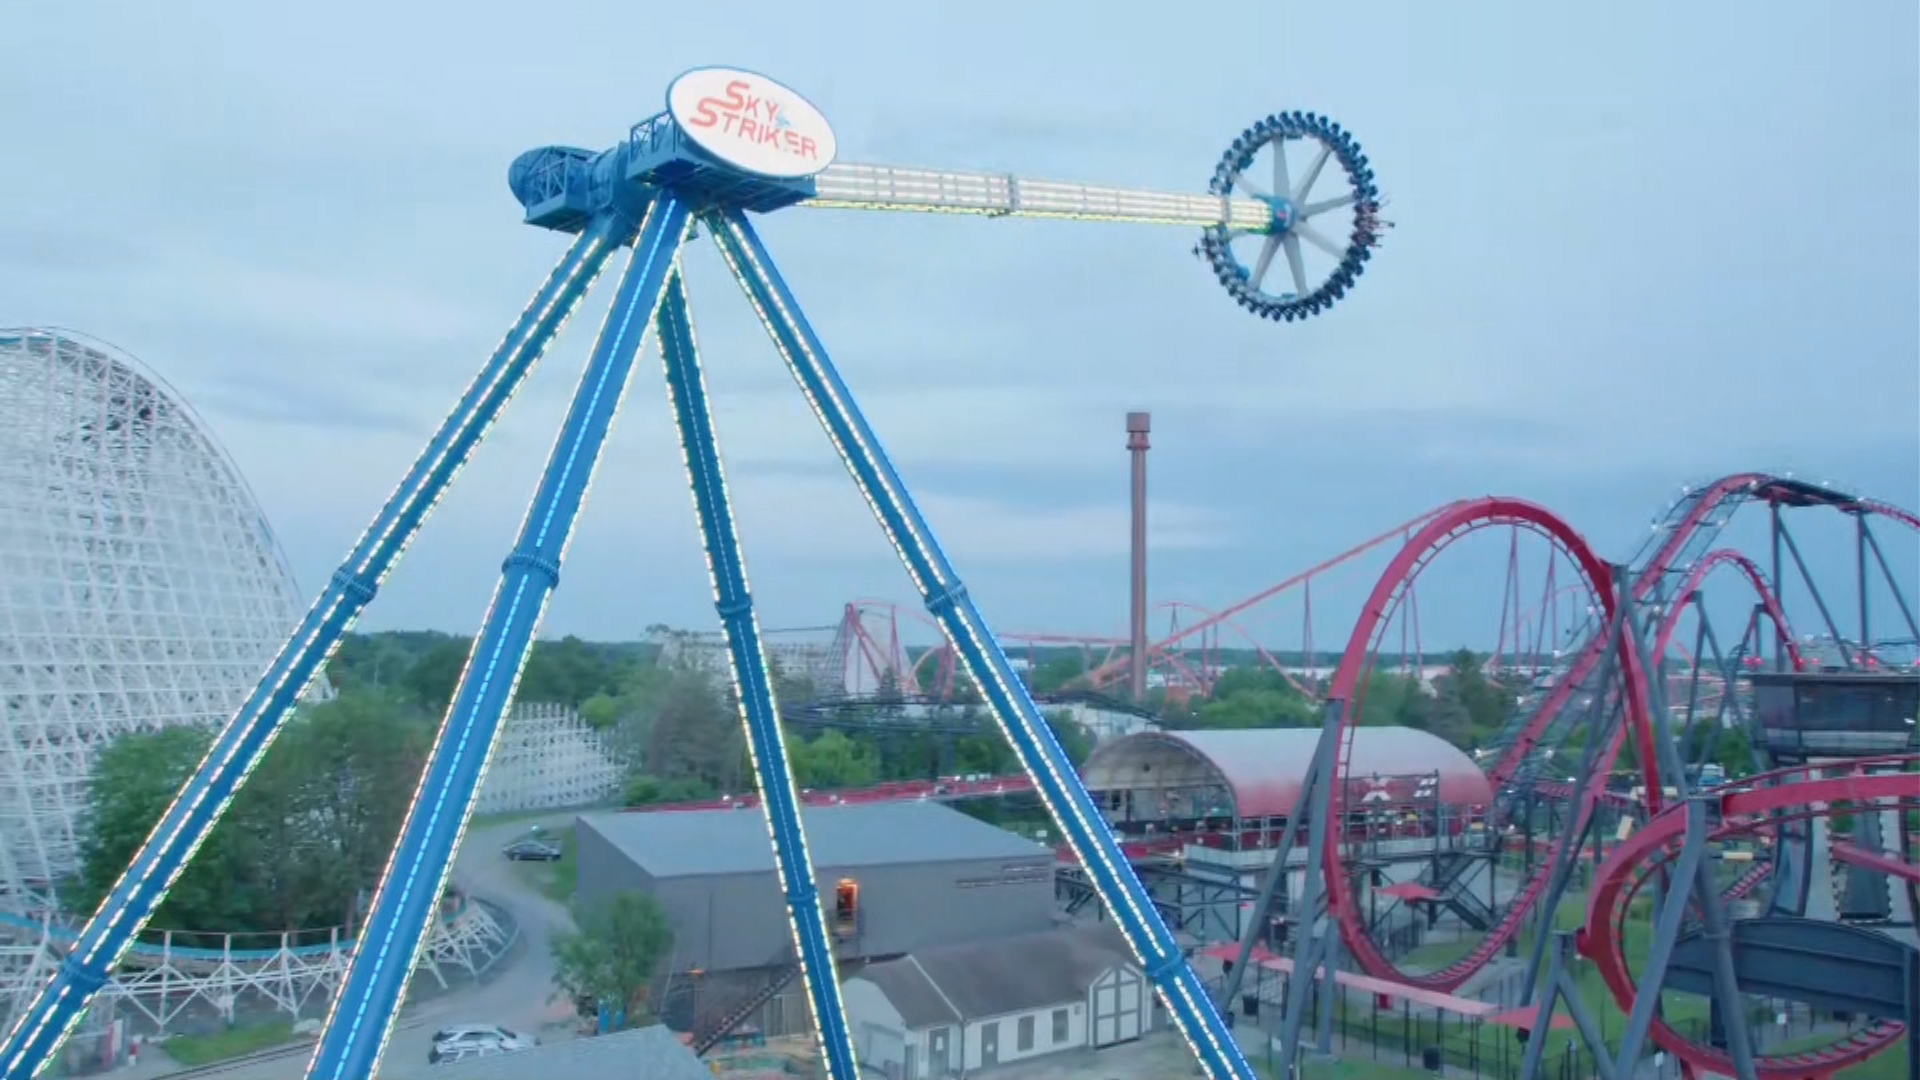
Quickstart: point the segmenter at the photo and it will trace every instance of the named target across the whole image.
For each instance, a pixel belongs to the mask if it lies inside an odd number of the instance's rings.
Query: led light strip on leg
[[[0,1078],[24,1080],[43,1069],[81,1018],[89,1002],[139,934],[268,749],[300,695],[310,685],[467,461],[597,276],[609,255],[632,234],[632,225],[610,217],[585,230],[558,263],[295,630],[118,879],[52,979],[22,1011],[0,1052]]]
[[[668,193],[650,203],[630,260],[579,385],[461,677],[365,922],[365,927],[307,1070],[314,1080],[353,1080],[374,1075],[390,1033],[391,1022],[428,931],[495,740],[501,716],[510,705],[546,604],[556,586],[574,521],[587,496],[593,472],[626,388],[634,358],[652,321],[686,226],[687,207]]]
[[[723,254],[831,440],[882,525],[928,607],[953,642],[1053,818],[1085,866],[1116,921],[1207,1073],[1216,1080],[1252,1080],[1253,1072],[1167,931],[1050,731],[963,589],[895,472],[744,215],[733,211],[707,217]]]
[[[667,384],[702,537],[716,606],[727,636],[740,714],[761,796],[760,802],[801,972],[816,1021],[816,1033],[830,1080],[858,1080],[858,1067],[840,991],[833,948],[817,890],[795,783],[773,692],[772,681],[753,606],[682,278],[672,278],[657,320]]]

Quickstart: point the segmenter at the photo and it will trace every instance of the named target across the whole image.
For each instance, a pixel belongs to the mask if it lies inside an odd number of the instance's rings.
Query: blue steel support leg
[[[660,194],[646,211],[627,267],[541,479],[434,744],[424,772],[306,1075],[314,1080],[353,1080],[373,1076],[418,952],[443,892],[445,881],[487,763],[501,715],[509,705],[547,600],[555,586],[572,527],[626,386],[635,355],[657,307],[687,224],[687,208],[670,194]]]
[[[115,965],[135,939],[269,745],[300,694],[316,675],[415,535],[428,514],[599,273],[609,255],[632,235],[631,223],[610,216],[594,223],[575,241],[438,430],[208,752],[87,925],[55,975],[23,1012],[0,1051],[0,1078],[25,1080],[45,1067]]]
[[[657,319],[669,394],[681,440],[719,614],[726,633],[741,712],[800,963],[830,1080],[858,1080],[857,1065],[839,989],[834,953],[816,886],[792,773],[772,689],[772,682],[754,613],[682,278],[677,274],[670,279]]]
[[[1066,838],[1211,1080],[1252,1080],[1254,1074],[1115,841],[1033,701],[962,586],[757,235],[741,211],[727,211],[708,220],[717,243],[836,448],[895,547],[930,613],[936,618],[987,701],[1051,817]]]

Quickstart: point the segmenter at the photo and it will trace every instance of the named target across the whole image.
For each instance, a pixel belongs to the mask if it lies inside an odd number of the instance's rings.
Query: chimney
[[[1146,589],[1147,523],[1146,454],[1149,448],[1150,414],[1146,412],[1129,412],[1126,417],[1127,445],[1131,459],[1131,531],[1130,690],[1134,702],[1145,702],[1147,671],[1147,604]]]

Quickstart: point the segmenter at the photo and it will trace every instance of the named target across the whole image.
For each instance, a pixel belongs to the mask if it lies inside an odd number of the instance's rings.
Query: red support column
[[[1127,445],[1131,458],[1131,583],[1130,639],[1131,643],[1130,690],[1134,702],[1145,702],[1147,673],[1147,598],[1146,593],[1147,521],[1146,454],[1149,448],[1150,414],[1146,412],[1129,412],[1126,419]]]

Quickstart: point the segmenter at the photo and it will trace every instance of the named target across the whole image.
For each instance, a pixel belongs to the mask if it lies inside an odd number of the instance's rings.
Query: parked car
[[[538,1038],[521,1034],[497,1025],[473,1024],[444,1028],[434,1033],[429,1056],[430,1064],[503,1054],[525,1049],[538,1045]]]
[[[508,859],[514,861],[557,861],[564,857],[560,845],[541,839],[529,837],[511,843],[502,850]]]

